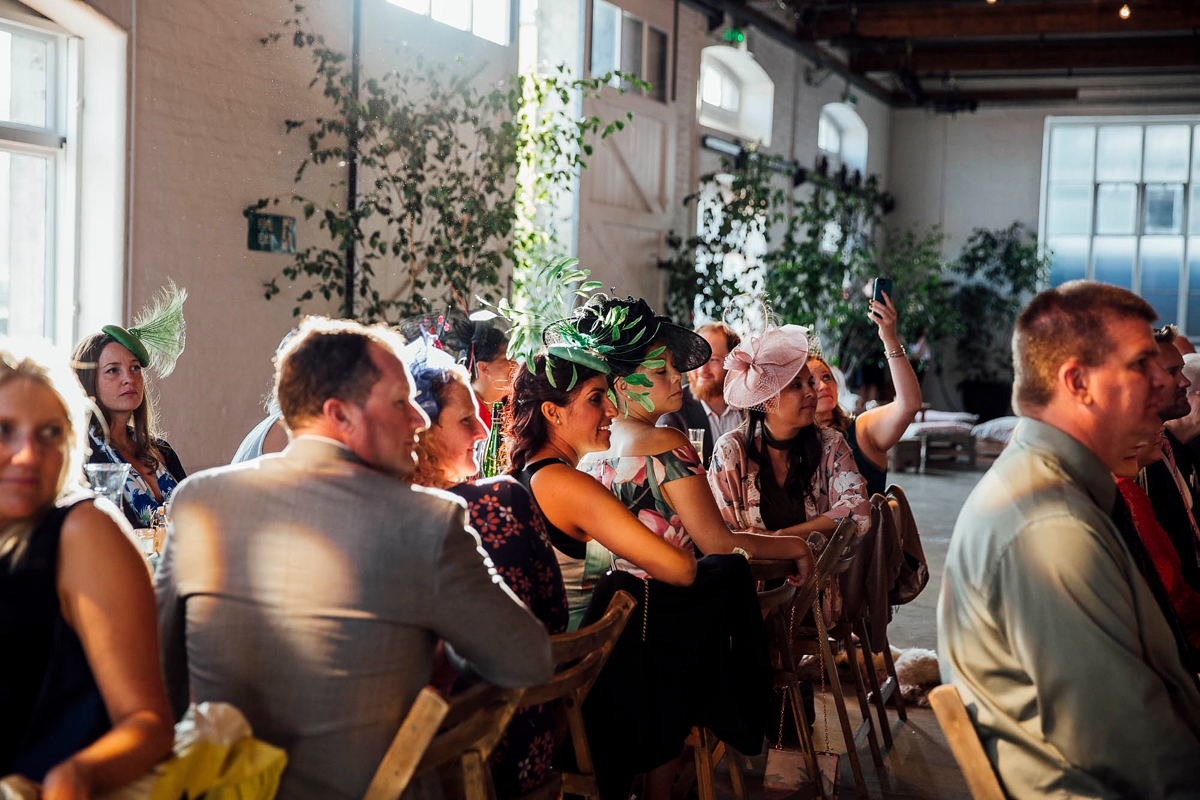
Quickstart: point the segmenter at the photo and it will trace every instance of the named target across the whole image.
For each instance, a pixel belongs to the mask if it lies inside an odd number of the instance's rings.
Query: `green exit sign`
[[[296,238],[295,230],[296,222],[294,217],[251,212],[247,215],[248,221],[248,249],[256,251],[291,254],[295,252]]]
[[[745,40],[745,33],[743,30],[736,28],[731,28],[726,30],[722,37],[723,41],[732,44],[742,44]]]

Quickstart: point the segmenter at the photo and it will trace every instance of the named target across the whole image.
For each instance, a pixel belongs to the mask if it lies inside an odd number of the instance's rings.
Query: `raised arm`
[[[887,468],[887,452],[897,444],[921,407],[923,401],[919,382],[910,362],[903,354],[886,358],[896,393],[893,401],[862,413],[855,420],[857,439],[863,454],[869,461],[882,468]],[[886,352],[896,353],[902,346],[896,331],[897,314],[890,296],[883,294],[887,304],[872,300],[870,306],[870,317],[878,326],[878,332]]]
[[[530,482],[535,497],[548,521],[568,535],[582,539],[593,538],[618,556],[642,568],[652,577],[670,584],[682,586],[690,585],[695,578],[696,562],[692,554],[657,537],[599,482],[590,476],[564,464],[554,464],[541,469]]]
[[[154,594],[144,559],[116,521],[90,502],[73,507],[64,522],[60,547],[58,583],[64,617],[79,637],[112,724],[110,732],[54,768],[45,776],[43,796],[47,800],[85,798],[119,787],[147,773],[154,764],[170,752],[173,741],[173,724],[160,669]]]

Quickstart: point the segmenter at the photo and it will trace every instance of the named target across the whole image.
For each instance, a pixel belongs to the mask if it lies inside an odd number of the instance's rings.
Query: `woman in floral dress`
[[[843,435],[834,430],[815,425],[817,392],[813,377],[806,363],[808,352],[807,332],[797,326],[787,325],[744,340],[728,357],[725,399],[731,406],[749,409],[747,429],[728,432],[717,441],[709,481],[722,516],[732,529],[806,538],[818,551],[842,519],[853,519],[860,535],[868,529],[871,508],[862,478]]]
[[[691,371],[707,361],[712,349],[702,337],[654,315],[644,300],[610,300],[607,305],[626,309],[627,335],[641,331],[642,335],[629,337],[639,342],[629,357],[640,364],[629,377],[616,380],[614,389],[623,409],[613,421],[610,451],[591,467],[590,472],[657,536],[694,554],[698,548],[702,554],[735,553],[757,558],[812,560],[809,548],[801,538],[767,536],[742,530],[731,531],[718,510],[707,481],[706,472],[693,445],[680,430],[656,426],[659,418],[682,407],[682,372]],[[643,576],[643,571],[627,561],[616,559],[616,567]]]
[[[567,607],[562,575],[547,536],[544,518],[527,491],[514,479],[505,476],[467,483],[478,471],[475,444],[486,438],[487,431],[477,413],[476,402],[465,371],[448,360],[434,365],[423,361],[412,368],[418,402],[429,417],[432,426],[421,434],[417,446],[418,466],[410,481],[420,485],[447,490],[467,500],[469,519],[496,569],[509,587],[553,635],[567,628]],[[514,717],[492,758],[492,774],[498,798],[516,797],[538,787],[548,776],[554,751],[554,712],[551,703],[520,710]]]

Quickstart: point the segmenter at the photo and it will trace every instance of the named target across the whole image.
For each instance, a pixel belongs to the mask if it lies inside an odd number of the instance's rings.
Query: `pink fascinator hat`
[[[772,405],[782,390],[791,383],[805,366],[809,352],[809,337],[805,328],[790,324],[777,327],[768,325],[764,332],[744,339],[726,358],[724,365],[727,371],[724,387],[724,399],[730,406],[742,409],[765,409]]]

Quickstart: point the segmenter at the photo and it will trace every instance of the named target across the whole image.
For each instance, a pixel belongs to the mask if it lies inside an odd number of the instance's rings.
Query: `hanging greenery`
[[[826,353],[848,373],[880,350],[875,326],[866,318],[867,298],[861,291],[876,276],[894,279],[901,337],[914,344],[924,334],[932,341],[953,335],[957,330],[954,314],[948,313],[949,291],[943,276],[942,235],[936,231],[891,232],[877,236],[883,217],[893,206],[890,196],[880,191],[875,178],[849,174],[845,168],[831,175],[824,159],[811,171],[748,148],[737,160],[723,159],[721,172],[702,176],[699,190],[684,201],[699,208],[697,234],[685,240],[674,235],[669,240],[674,254],[660,265],[670,272],[668,311],[678,322],[690,324],[694,313],[719,320],[731,297],[746,292],[763,294],[782,321],[814,327],[822,336]]]
[[[572,79],[563,71],[547,76],[519,75],[489,90],[479,90],[463,72],[416,57],[405,68],[363,80],[355,97],[348,57],[313,30],[300,4],[281,32],[263,38],[264,46],[288,37],[294,47],[311,52],[315,73],[311,86],[320,86],[331,112],[309,120],[287,120],[286,131],[307,135],[308,153],[294,176],[298,184],[312,166],[336,170],[327,202],[301,193],[257,201],[246,213],[285,202],[297,204],[306,220],[314,218],[327,237],[297,251],[281,276],[298,287],[293,314],[299,316],[310,301],[340,299],[360,321],[391,321],[450,305],[468,314],[480,299],[494,303],[502,293],[499,284],[502,266],[513,264],[518,291],[533,267],[558,250],[552,216],[543,211],[565,192],[592,152],[593,140],[602,140],[625,127],[622,119],[606,123],[598,117],[571,118],[564,109],[573,97],[598,94],[609,81],[640,87],[645,83],[619,72],[588,80]],[[356,156],[359,170],[356,208],[348,209],[346,167]],[[282,292],[278,276],[264,284],[267,300]],[[562,100],[558,111],[536,112],[549,97]],[[346,253],[353,248],[352,272],[347,268]],[[355,299],[344,303],[348,283]],[[389,289],[379,288],[385,275]]]

